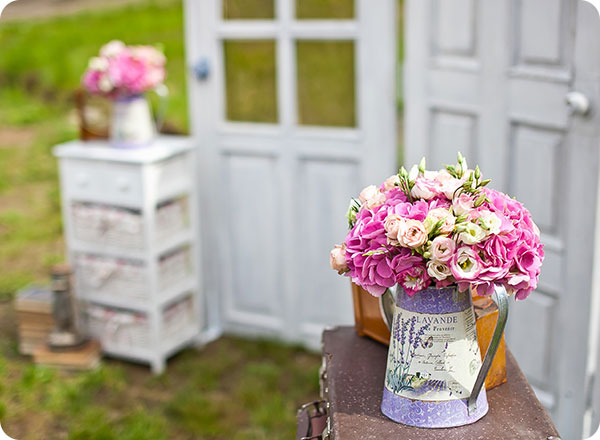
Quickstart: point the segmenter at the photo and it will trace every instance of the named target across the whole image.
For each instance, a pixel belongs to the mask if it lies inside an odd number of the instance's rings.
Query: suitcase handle
[[[327,402],[324,400],[318,400],[302,405],[297,414],[298,427],[297,434],[297,440],[329,440]]]

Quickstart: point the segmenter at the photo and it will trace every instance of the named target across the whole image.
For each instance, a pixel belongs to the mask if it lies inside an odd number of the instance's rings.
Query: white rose
[[[431,277],[439,281],[442,281],[453,274],[450,269],[445,263],[435,260],[430,260],[427,264],[427,271],[430,276]]]
[[[100,55],[104,57],[113,57],[119,54],[126,49],[126,45],[122,41],[116,40],[112,40],[103,46],[100,51]]]
[[[88,67],[92,70],[97,71],[105,71],[109,68],[109,63],[107,59],[103,57],[94,57],[90,59]]]
[[[113,84],[108,75],[102,75],[98,82],[98,87],[102,92],[106,93],[110,92],[113,88]]]
[[[464,226],[464,230],[459,234],[459,238],[462,242],[466,244],[471,245],[478,243],[484,240],[486,236],[486,232],[483,228],[478,225],[474,223],[469,222]]]

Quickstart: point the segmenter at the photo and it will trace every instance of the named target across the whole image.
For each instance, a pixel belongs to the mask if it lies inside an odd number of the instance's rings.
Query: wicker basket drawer
[[[86,253],[78,253],[75,258],[78,286],[83,296],[90,295],[96,296],[117,297],[121,299],[142,300],[150,300],[150,273],[146,264],[140,260],[120,258]],[[158,284],[160,292],[167,292],[169,288],[189,279],[192,273],[190,246],[184,246],[161,256],[158,261]]]
[[[104,350],[109,351],[121,352],[129,350],[133,353],[139,350],[156,350],[156,345],[152,338],[152,330],[147,315],[136,311],[105,306],[97,304],[88,304],[87,309],[87,327],[90,335],[99,340]],[[161,332],[158,343],[164,348],[178,342],[193,328],[195,321],[195,315],[192,294],[191,294],[163,308],[161,319]]]
[[[74,237],[81,242],[131,250],[143,249],[145,241],[144,228],[141,210],[87,202],[72,202],[71,207],[71,220]],[[155,221],[156,241],[166,240],[189,227],[189,214],[187,197],[178,197],[161,203],[157,205]]]

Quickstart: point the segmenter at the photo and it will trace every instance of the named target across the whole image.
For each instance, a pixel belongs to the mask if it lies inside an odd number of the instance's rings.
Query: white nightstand
[[[70,142],[56,146],[53,151],[59,159],[61,191],[64,227],[69,259],[75,274],[75,293],[81,302],[87,331],[101,342],[104,352],[112,356],[150,363],[154,373],[163,372],[166,358],[182,347],[193,342],[199,335],[203,304],[199,290],[197,195],[195,185],[195,155],[191,139],[177,136],[162,136],[150,147],[133,150],[111,149],[106,142]]]

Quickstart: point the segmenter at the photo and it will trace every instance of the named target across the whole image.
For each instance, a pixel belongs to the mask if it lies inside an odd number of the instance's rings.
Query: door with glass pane
[[[395,0],[190,0],[186,1],[187,58],[190,68],[189,87],[192,131],[199,148],[203,243],[203,282],[207,299],[207,319],[213,329],[262,336],[274,336],[318,347],[323,326],[353,322],[349,281],[328,268],[329,249],[346,236],[344,215],[349,199],[368,183],[381,181],[396,170],[395,65],[396,61]]]

